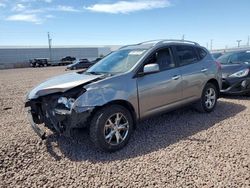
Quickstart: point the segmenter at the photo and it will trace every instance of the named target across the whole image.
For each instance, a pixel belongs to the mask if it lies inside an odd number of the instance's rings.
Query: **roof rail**
[[[150,41],[146,41],[139,43],[127,45],[121,47],[118,49],[122,49],[130,46],[140,45],[150,43],[155,43],[155,44],[163,40],[148,40]]]
[[[123,46],[120,48],[118,49],[122,49],[130,46],[139,45],[150,43],[154,43],[154,45],[153,46],[169,42],[170,44],[170,42],[181,43],[186,43],[193,44],[197,46],[200,46],[197,42],[186,40],[170,39],[161,39],[157,40],[153,40],[145,41],[140,43],[128,45]]]
[[[153,43],[157,44],[159,42],[163,41],[165,39],[160,39],[156,40],[153,40],[145,41],[137,44],[139,45],[144,44]]]
[[[130,46],[139,45],[137,44],[132,44],[130,45],[125,45],[119,48],[120,49],[118,50],[123,49]]]
[[[157,43],[157,45],[160,44],[169,42],[184,43],[194,44],[195,45],[200,46],[197,42],[186,40],[171,39],[165,39],[167,40],[162,40]]]

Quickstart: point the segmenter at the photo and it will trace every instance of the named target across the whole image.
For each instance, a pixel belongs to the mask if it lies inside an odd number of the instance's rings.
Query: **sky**
[[[155,39],[181,39],[184,34],[185,39],[195,41],[210,49],[212,39],[212,45],[213,49],[229,47],[233,47],[237,45],[236,40],[242,40],[241,45],[247,44],[248,36],[250,36],[250,26],[249,22],[250,14],[249,10],[250,6],[250,0],[145,0],[45,0],[0,0],[0,46],[18,46],[47,45],[47,32],[50,32],[52,40],[52,45],[122,45],[140,42]]]

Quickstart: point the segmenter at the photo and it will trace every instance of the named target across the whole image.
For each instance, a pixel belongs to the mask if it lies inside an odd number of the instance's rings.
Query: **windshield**
[[[220,57],[221,56],[223,55],[220,53],[213,53],[212,56],[216,59]]]
[[[229,64],[229,59],[232,54],[233,53],[227,53],[223,55],[218,58],[217,61],[222,64]]]
[[[103,59],[101,60],[86,71],[88,73],[94,73],[96,74],[101,73],[99,74],[106,73],[112,73],[110,74],[122,73],[126,72],[132,68],[145,53],[147,51],[144,49],[126,49],[122,50],[119,50],[112,53]]]

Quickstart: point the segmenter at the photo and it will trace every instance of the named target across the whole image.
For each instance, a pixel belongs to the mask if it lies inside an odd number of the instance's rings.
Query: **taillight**
[[[220,63],[217,61],[215,61],[216,66],[217,64],[218,69],[221,69],[222,68]]]

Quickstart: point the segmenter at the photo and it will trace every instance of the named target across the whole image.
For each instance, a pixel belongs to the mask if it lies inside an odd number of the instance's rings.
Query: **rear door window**
[[[192,46],[176,46],[176,53],[177,57],[179,60],[180,67],[181,66],[192,64],[198,62],[199,60],[198,56],[195,50]]]

